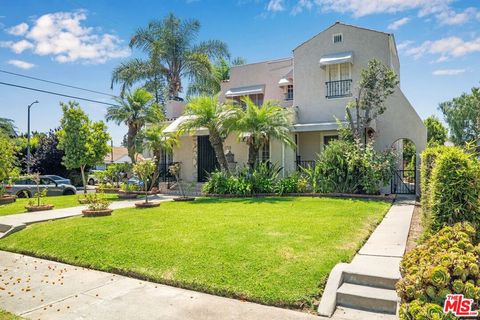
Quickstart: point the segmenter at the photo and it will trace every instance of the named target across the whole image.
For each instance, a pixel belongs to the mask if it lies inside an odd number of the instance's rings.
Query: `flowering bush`
[[[467,298],[475,300],[474,309],[479,309],[480,293],[480,247],[475,228],[467,222],[445,227],[421,245],[407,253],[401,263],[402,278],[397,284],[397,291],[401,299],[400,320],[423,319],[457,319],[451,314],[445,315],[443,311],[443,304],[448,294],[462,294]]]
[[[88,193],[90,194],[85,194],[85,197],[87,205],[89,210],[95,211],[99,211],[108,209],[111,202],[107,200],[104,194],[94,193]]]

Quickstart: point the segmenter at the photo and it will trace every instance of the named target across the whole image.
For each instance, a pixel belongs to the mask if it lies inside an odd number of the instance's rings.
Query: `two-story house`
[[[338,137],[338,124],[336,120],[345,121],[345,109],[348,102],[354,98],[361,72],[371,59],[375,58],[393,69],[400,79],[400,64],[393,34],[376,31],[337,22],[330,27],[293,49],[293,56],[289,58],[255,63],[232,67],[230,79],[222,84],[220,99],[238,99],[243,96],[249,96],[259,105],[268,100],[278,100],[285,108],[291,108],[295,117],[292,136],[296,142],[296,148],[291,148],[278,141],[272,140],[261,152],[260,157],[277,163],[282,167],[285,174],[296,169],[298,164],[305,165],[315,160],[329,142]],[[379,150],[395,147],[400,139],[409,139],[414,142],[418,155],[426,146],[426,129],[422,121],[399,87],[387,102],[387,109],[372,125],[371,131],[375,138],[375,147]],[[215,167],[215,157],[208,141],[208,132],[200,128],[194,135],[181,137],[181,144],[173,153],[173,161],[182,162],[182,178],[187,181],[205,181],[206,173]],[[224,149],[233,154],[237,166],[247,162],[248,148],[235,134],[226,138]],[[173,132],[183,120],[178,116],[165,131]],[[175,109],[166,111],[179,116],[179,107],[175,105]]]

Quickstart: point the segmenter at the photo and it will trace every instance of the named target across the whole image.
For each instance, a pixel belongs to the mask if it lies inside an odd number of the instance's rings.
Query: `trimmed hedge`
[[[453,227],[449,226],[442,229],[423,244],[407,253],[401,263],[402,278],[396,285],[398,294],[401,298],[401,304],[399,315],[401,320],[424,319],[457,319],[452,314],[444,315],[442,306],[448,293],[464,294],[466,298],[473,299],[477,302],[473,305],[474,310],[479,309],[480,289],[480,246],[475,229],[470,223],[457,223]]]
[[[478,162],[474,156],[457,147],[445,148],[437,158],[431,172],[431,176],[428,207],[431,223],[430,227],[432,231],[438,230],[445,225],[452,225],[458,222],[466,221],[472,223],[476,229],[480,227],[480,172]]]
[[[435,162],[437,158],[447,147],[441,146],[436,147],[430,147],[424,150],[421,155],[421,166],[420,173],[421,179],[420,183],[421,193],[421,205],[423,209],[424,213],[429,211],[428,203],[429,205],[429,195],[430,187],[431,175]]]

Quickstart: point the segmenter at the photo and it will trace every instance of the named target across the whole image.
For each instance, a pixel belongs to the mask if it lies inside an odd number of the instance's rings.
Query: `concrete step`
[[[345,307],[375,312],[391,314],[396,314],[398,299],[395,290],[385,289],[347,283],[343,283],[341,287],[337,291],[337,305]]]
[[[395,289],[395,284],[401,277],[399,269],[401,258],[373,256],[367,256],[357,255],[349,265],[344,269],[344,282],[354,284],[393,290]]]
[[[8,231],[12,226],[7,224],[0,224],[0,233],[4,233]]]

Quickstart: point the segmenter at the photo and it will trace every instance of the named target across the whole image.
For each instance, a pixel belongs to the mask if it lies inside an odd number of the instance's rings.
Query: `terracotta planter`
[[[142,202],[136,202],[135,205],[138,208],[149,208],[158,207],[160,206],[160,202],[157,201],[153,202],[151,201],[146,203],[145,201],[140,201]]]
[[[183,202],[190,201],[194,201],[195,199],[194,197],[190,197],[186,196],[188,197],[183,197],[173,198],[174,201]]]
[[[52,210],[54,207],[54,205],[48,204],[44,205],[36,206],[25,206],[28,212],[36,212],[41,211]]]
[[[84,217],[93,217],[108,216],[112,214],[113,210],[113,209],[94,210],[84,209],[86,210],[82,210],[82,213]]]
[[[118,194],[118,198],[123,199],[136,199],[138,196],[138,194],[134,192],[129,192],[119,191]]]
[[[16,201],[17,197],[18,196],[12,195],[5,195],[1,197],[0,198],[0,205],[12,203]]]

